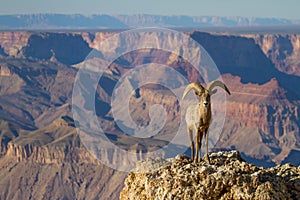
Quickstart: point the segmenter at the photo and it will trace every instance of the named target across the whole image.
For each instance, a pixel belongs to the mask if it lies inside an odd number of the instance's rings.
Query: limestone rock
[[[300,199],[300,167],[296,167],[289,164],[281,165],[271,168],[260,168],[246,162],[242,159],[238,151],[231,151],[229,152],[221,152],[210,154],[211,161],[210,165],[203,160],[198,163],[193,163],[188,157],[180,156],[166,160],[162,159],[150,159],[143,161],[137,165],[137,168],[130,172],[125,182],[125,186],[120,195],[120,200],[139,199]],[[144,172],[150,169],[153,171]]]

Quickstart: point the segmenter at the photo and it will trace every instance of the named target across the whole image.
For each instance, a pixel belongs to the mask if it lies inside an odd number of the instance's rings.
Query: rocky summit
[[[239,151],[232,151],[228,152],[220,152],[210,154],[211,162],[210,164],[203,160],[199,163],[195,163],[185,156],[179,155],[174,158],[164,159],[149,159],[139,162],[134,170],[129,173],[125,181],[125,185],[120,195],[120,200],[139,199],[218,199],[300,199],[300,166],[296,167],[289,164],[281,165],[270,168],[257,167],[244,161],[241,157]]]

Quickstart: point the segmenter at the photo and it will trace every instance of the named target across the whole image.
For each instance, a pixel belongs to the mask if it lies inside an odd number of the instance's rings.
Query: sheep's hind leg
[[[210,164],[210,160],[208,152],[208,128],[205,132],[206,142],[206,156],[205,156],[208,163]]]

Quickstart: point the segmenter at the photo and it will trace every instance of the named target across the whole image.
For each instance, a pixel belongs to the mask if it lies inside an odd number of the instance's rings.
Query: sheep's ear
[[[215,90],[210,91],[210,95],[215,95],[213,94],[217,93],[217,89],[213,89]]]

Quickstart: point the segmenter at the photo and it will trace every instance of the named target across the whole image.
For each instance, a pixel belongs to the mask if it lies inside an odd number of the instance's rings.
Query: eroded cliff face
[[[29,162],[45,164],[52,164],[75,163],[81,163],[100,164],[100,162],[96,159],[84,148],[70,146],[66,145],[65,147],[58,146],[52,145],[54,146],[40,146],[32,144],[20,145],[12,143],[8,143],[5,157],[6,156],[13,159],[18,162]]]
[[[226,120],[223,135],[218,144],[217,148],[237,148],[248,157],[262,160],[266,159],[273,163],[289,162],[299,151],[299,106],[297,88],[299,80],[279,72],[265,53],[279,52],[287,56],[297,57],[299,49],[298,35],[252,35],[234,36],[214,35],[206,33],[192,32],[190,36],[204,46],[217,65],[225,82],[233,95],[228,96]],[[6,117],[12,114],[13,118],[22,119],[24,126],[32,128],[41,127],[55,119],[63,113],[70,114],[70,107],[73,81],[76,74],[76,70],[57,70],[56,63],[73,64],[83,61],[92,48],[98,48],[102,41],[110,37],[116,37],[113,43],[106,47],[102,53],[109,54],[118,52],[118,47],[129,48],[134,48],[141,44],[153,43],[153,39],[161,39],[159,33],[139,33],[139,38],[135,33],[127,38],[120,38],[115,32],[65,33],[11,33],[7,32],[2,41],[12,40],[10,44],[5,49],[14,48],[14,45],[23,44],[20,56],[41,60],[50,66],[42,70],[17,67],[22,62],[11,65],[1,63],[1,80],[3,84],[0,91],[4,100],[1,104]],[[178,71],[190,81],[198,81],[203,82],[203,77],[196,73],[188,63],[178,57],[175,52],[193,57],[197,52],[188,52],[188,49],[176,49],[174,53],[152,50],[142,50],[125,54],[118,60],[110,65],[107,71],[111,73],[103,81],[103,88],[99,92],[97,112],[100,118],[111,116],[110,97],[117,80],[135,66],[148,62],[166,64]],[[133,118],[138,125],[146,126],[150,123],[149,112],[151,105],[158,104],[163,105],[167,113],[166,125],[160,138],[168,139],[173,137],[173,133],[178,127],[180,112],[179,99],[167,93],[151,89],[142,88],[138,97],[131,98],[130,108]],[[22,102],[7,103],[8,95],[21,95],[26,99],[28,94],[37,103],[36,110],[29,109],[30,101],[24,105]],[[166,41],[161,47],[170,43],[174,46],[181,45],[176,35],[170,33],[163,36]],[[149,76],[168,76],[168,71],[162,71],[156,72],[147,72]],[[178,76],[173,79],[164,79],[179,86],[184,83]],[[24,96],[20,88],[34,88],[37,93],[27,92]],[[283,65],[288,57],[275,56],[271,59],[279,60]],[[35,73],[40,75],[28,79],[22,74]],[[108,121],[110,132],[117,129],[112,121]],[[130,41],[134,46],[123,46],[124,39]],[[61,51],[60,45],[69,46]],[[40,86],[34,83],[34,81],[40,82]],[[31,63],[23,62],[28,67]],[[14,84],[7,84],[9,79]],[[282,44],[290,41],[290,45]],[[6,41],[0,44],[8,44]]]
[[[59,61],[68,64],[76,64],[84,60],[84,59],[92,49],[88,49],[85,43],[87,43],[89,47],[97,49],[102,41],[119,33],[120,32],[79,32],[70,34],[62,33],[47,33],[39,34],[32,32],[23,32],[0,32],[0,45],[2,49],[2,54],[7,56],[28,57],[43,59],[58,58]],[[249,49],[247,58],[253,54],[257,58],[258,54],[252,51],[254,43],[247,42],[247,38],[254,39],[254,42],[259,45],[262,51],[275,65],[278,70],[290,74],[300,75],[299,69],[300,37],[298,34],[243,34],[237,37],[220,35],[212,36],[210,34],[195,32],[190,35],[208,50],[211,55],[211,49],[219,48],[223,48],[222,45],[226,45],[232,51],[224,51],[223,53],[234,55],[235,56],[223,56],[223,58],[227,58],[229,59],[235,57],[235,61],[243,65],[251,65],[251,67],[257,66],[262,59],[252,59],[244,60],[245,58],[239,53],[235,52],[235,50],[239,51],[243,48]],[[145,43],[145,40],[161,37],[155,33],[149,34],[140,34],[139,39],[135,38],[127,38],[132,44]],[[113,51],[122,45],[122,39],[117,37],[114,43],[104,49]],[[164,36],[166,41],[175,41],[174,46],[176,46],[176,37],[170,33],[168,37]],[[68,50],[64,49],[64,53],[60,51],[59,45],[66,47],[72,47]],[[35,52],[29,49],[30,48],[41,49]],[[226,60],[222,59],[223,65],[226,65]],[[74,53],[77,53],[77,59],[74,58]],[[238,41],[238,49],[234,41]],[[219,59],[214,56],[213,55],[213,59]],[[211,43],[212,38],[215,43]],[[219,44],[219,39],[223,41]],[[218,66],[221,67],[217,62]]]
[[[0,65],[0,115],[1,157],[0,161],[4,183],[10,185],[2,189],[1,198],[18,199],[23,194],[29,198],[58,198],[67,191],[66,199],[87,198],[117,198],[122,176],[112,176],[116,173],[105,168],[83,148],[78,139],[74,139],[75,131],[72,119],[72,87],[77,70],[69,65],[80,65],[92,48],[97,48],[100,42],[115,34],[110,32],[96,33],[2,33],[0,44],[4,53]],[[276,35],[268,36],[222,36],[195,32],[190,35],[205,47],[219,68],[223,79],[232,94],[227,97],[226,118],[222,135],[215,149],[238,149],[246,160],[257,165],[271,166],[275,164],[290,162],[299,166],[300,141],[299,130],[300,119],[298,86],[300,82],[298,78],[278,71],[276,67],[283,65],[287,60],[297,58],[297,41],[285,47],[276,44],[280,39]],[[123,138],[111,115],[111,95],[117,81],[133,67],[148,62],[166,64],[186,76],[188,80],[204,82],[205,75],[199,76],[191,66],[175,54],[183,50],[177,48],[174,54],[155,50],[143,50],[124,55],[107,69],[104,78],[100,80],[95,101],[97,114],[101,123],[105,125],[112,137],[112,141],[119,145],[123,143],[133,152],[143,152],[148,147],[160,148],[173,138],[180,122],[180,100],[173,94],[155,85],[145,86],[134,92],[130,100],[129,105],[132,119],[139,125],[146,126],[150,123],[149,110],[153,104],[162,105],[167,114],[166,124],[161,134],[156,138],[151,138],[149,143],[136,144],[142,140]],[[160,35],[151,34],[143,34],[139,40],[134,37],[126,38],[135,44],[151,42]],[[114,43],[110,44],[103,53],[116,53],[123,40],[118,37]],[[160,70],[146,73],[150,76],[162,75],[166,82],[168,71]],[[118,151],[101,152],[107,160],[118,156]],[[179,44],[175,36],[171,34],[164,38],[175,46]],[[170,79],[174,85],[183,86],[183,80],[173,76],[174,80]],[[111,183],[109,178],[100,179],[103,172],[113,177]],[[297,35],[285,36],[286,39],[296,41]],[[43,186],[47,177],[46,171],[50,171],[49,182]],[[278,190],[268,183],[264,187]],[[192,58],[196,52],[186,52]],[[134,88],[133,83],[128,82],[128,88]],[[28,194],[23,188],[33,188]],[[33,191],[42,191],[43,197]],[[61,50],[61,45],[70,46]],[[233,191],[229,195],[240,195]],[[274,66],[277,61],[282,64]],[[142,157],[137,155],[136,161]],[[55,191],[51,197],[50,191]],[[287,69],[282,71],[290,73]]]
[[[300,35],[296,34],[254,34],[252,35],[245,35],[246,37],[253,38],[257,44],[261,47],[262,50],[269,59],[274,63],[278,70],[286,73],[295,75],[300,76]]]
[[[120,195],[120,200],[139,199],[296,199],[300,198],[300,168],[288,164],[267,169],[263,168],[259,168],[246,162],[242,159],[237,151],[221,152],[211,154],[211,163],[207,164],[204,160],[198,163],[193,163],[189,158],[179,155],[176,157],[165,160],[161,159],[151,159],[140,162],[135,169],[127,177],[125,181],[125,186]]]
[[[19,32],[0,32],[0,49],[3,48],[3,54],[7,56],[12,56],[19,57],[21,53],[22,48],[28,44],[28,39],[32,34],[33,33],[17,31]]]
[[[258,158],[269,157],[269,160],[278,164],[288,162],[290,156],[291,157],[292,150],[299,150],[299,129],[298,124],[300,123],[299,114],[299,103],[288,101],[288,98],[283,98],[287,92],[280,85],[277,80],[273,79],[269,82],[263,85],[248,84],[246,85],[240,83],[240,79],[236,77],[231,77],[225,76],[224,79],[233,93],[228,98],[226,114],[227,117],[224,126],[223,134],[218,144],[223,148],[234,146],[249,157],[250,153],[252,158]],[[299,165],[298,161],[293,164]],[[234,132],[239,132],[239,134],[234,134]]]
[[[299,116],[299,103],[290,101],[285,96],[287,92],[283,87],[281,87],[277,80],[273,79],[263,85],[255,84],[242,84],[240,78],[229,75],[224,75],[222,80],[226,83],[232,94],[227,96],[225,121],[223,130],[215,149],[238,149],[247,160],[258,165],[271,166],[282,163],[291,162],[296,165],[300,164],[298,159],[293,159],[299,150],[300,145],[299,140],[299,125],[300,121]],[[173,95],[169,95],[165,92],[160,93],[152,89],[141,88],[139,92],[140,96],[139,98],[132,97],[130,103],[130,110],[132,119],[139,125],[147,126],[150,122],[149,113],[149,109],[152,105],[157,104],[163,105],[167,115],[166,123],[163,129],[164,134],[157,136],[169,140],[174,137],[174,133],[178,131],[179,123],[186,123],[180,120],[180,116],[182,111],[180,105],[178,104],[179,100]],[[215,112],[222,109],[218,106],[224,106],[223,104],[217,103],[212,105]]]
[[[29,145],[22,147],[10,144],[7,155],[0,158],[0,170],[1,185],[0,198],[3,199],[87,199],[118,199],[119,193],[122,187],[122,183],[125,177],[125,173],[117,172],[95,161],[91,156],[87,156],[86,150],[73,148],[62,150],[44,147],[34,147]]]

